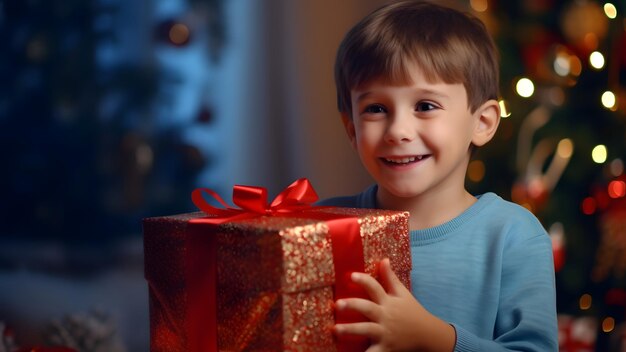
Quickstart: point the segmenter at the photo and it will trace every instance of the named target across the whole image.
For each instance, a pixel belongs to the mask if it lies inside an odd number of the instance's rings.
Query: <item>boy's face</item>
[[[482,145],[490,139],[497,126],[498,116],[492,117],[495,121],[495,127],[485,125],[485,108],[488,115],[499,114],[497,102],[491,100],[471,114],[464,84],[428,83],[418,66],[410,68],[411,83],[407,85],[392,85],[381,80],[375,80],[364,86],[351,90],[352,118],[343,116],[347,132],[365,167],[381,188],[395,197],[417,197],[428,193],[443,195],[463,191],[466,170],[470,155],[469,148],[471,144]],[[493,127],[488,136],[484,136],[487,127]]]

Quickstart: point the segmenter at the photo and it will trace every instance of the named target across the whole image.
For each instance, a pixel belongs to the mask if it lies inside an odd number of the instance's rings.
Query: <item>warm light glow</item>
[[[554,70],[558,75],[563,77],[567,76],[570,72],[570,61],[568,56],[566,55],[560,55],[556,57],[556,58],[553,65]]]
[[[534,91],[534,85],[533,83],[530,79],[526,78],[522,78],[517,82],[516,87],[517,94],[518,94],[523,97],[527,98],[533,95]]]
[[[580,297],[579,302],[579,306],[581,310],[586,310],[590,308],[592,304],[592,296],[588,294],[584,294]]]
[[[575,55],[571,55],[570,57],[569,55],[570,74],[575,76],[579,76],[581,74],[582,70],[582,64],[580,59]]]
[[[614,93],[610,91],[605,91],[602,95],[601,99],[602,103],[602,104],[605,108],[613,110],[616,106],[616,97]]]
[[[617,158],[610,162],[610,171],[612,175],[612,176],[617,177],[623,174],[624,170],[624,164],[622,160],[618,158]]]
[[[604,11],[607,17],[611,19],[615,19],[617,16],[617,8],[611,3],[606,3],[604,6]]]
[[[599,164],[601,164],[605,162],[607,158],[607,151],[606,146],[602,145],[598,145],[592,149],[592,157],[593,161]]]
[[[594,197],[586,197],[581,204],[581,208],[582,212],[586,215],[591,215],[596,212],[597,207],[597,203]]]
[[[474,182],[479,182],[483,180],[485,173],[485,167],[484,163],[480,160],[474,160],[470,162],[468,166],[468,170],[467,174],[469,179]]]
[[[501,100],[497,103],[499,103],[500,109],[500,115],[502,118],[506,118],[510,116],[511,114],[511,113],[508,107],[508,103],[504,100]]]
[[[563,139],[558,143],[557,148],[557,152],[558,156],[562,158],[567,159],[571,157],[573,152],[573,144],[571,139],[567,138]]]
[[[488,8],[488,1],[486,0],[470,0],[470,5],[472,8],[474,10],[478,12],[483,12],[487,10]]]
[[[592,67],[599,70],[603,68],[605,63],[605,59],[602,53],[598,52],[599,51],[595,51],[591,53],[589,57],[589,61]]]
[[[602,322],[602,328],[603,332],[607,333],[613,331],[615,326],[615,322],[614,318],[610,317],[606,317]]]
[[[187,26],[183,24],[179,23],[177,23],[171,27],[169,33],[169,37],[172,43],[179,45],[186,43],[189,39],[190,32]]]
[[[609,197],[614,198],[621,198],[625,196],[626,194],[626,182],[619,180],[614,180],[609,183],[608,187],[608,191]]]

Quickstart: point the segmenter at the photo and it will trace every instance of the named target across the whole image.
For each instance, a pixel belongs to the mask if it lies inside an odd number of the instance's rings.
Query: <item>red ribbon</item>
[[[216,292],[217,272],[217,250],[214,236],[206,235],[206,224],[217,225],[227,222],[264,216],[297,216],[327,221],[332,245],[336,279],[334,287],[334,298],[360,297],[367,298],[366,293],[351,281],[350,274],[355,271],[364,272],[363,246],[360,235],[360,229],[357,219],[348,216],[309,211],[320,207],[311,205],[319,198],[308,180],[303,178],[294,182],[281,192],[271,203],[267,204],[267,189],[259,187],[235,185],[233,189],[233,202],[241,208],[230,207],[214,191],[205,188],[193,190],[192,199],[196,206],[211,217],[193,219],[189,221],[188,231],[192,239],[187,246],[191,264],[188,273],[195,284],[189,302],[193,311],[188,312],[189,346],[191,351],[218,351],[217,334],[217,296]],[[338,351],[363,351],[369,346],[366,338],[340,338],[337,342]],[[346,323],[364,321],[363,317],[352,312],[335,312],[336,323]],[[221,208],[210,205],[205,199],[202,193],[207,193],[225,207]]]
[[[199,209],[209,215],[213,215],[215,217],[198,220],[205,223],[215,223],[217,224],[244,218],[249,218],[264,215],[275,215],[313,209],[311,204],[318,200],[318,196],[307,178],[300,178],[285,189],[268,205],[267,200],[267,189],[262,187],[235,185],[233,189],[233,202],[241,208],[236,208],[230,207],[218,194],[211,190],[206,188],[195,189],[192,193],[192,201]],[[221,208],[210,205],[204,198],[203,193],[207,193],[225,207]]]

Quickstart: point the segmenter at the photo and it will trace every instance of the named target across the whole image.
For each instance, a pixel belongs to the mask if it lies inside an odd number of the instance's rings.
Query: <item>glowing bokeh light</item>
[[[604,11],[607,17],[611,19],[615,19],[617,16],[617,9],[614,4],[610,3],[606,3],[604,6]]]
[[[522,78],[517,81],[516,86],[516,90],[517,94],[523,97],[527,98],[533,95],[534,91],[534,84],[530,79],[526,78]]]
[[[597,163],[601,164],[605,162],[607,158],[607,150],[606,146],[600,144],[593,148],[592,153],[592,160]]]
[[[610,317],[606,317],[602,322],[602,331],[606,333],[613,331],[615,327],[615,322],[614,318]]]
[[[176,45],[182,45],[186,43],[189,39],[190,33],[189,29],[186,25],[179,23],[172,25],[169,31],[169,37],[172,43]]]
[[[617,177],[622,175],[624,171],[624,164],[622,160],[618,158],[617,158],[610,162],[610,171],[612,175],[612,176]]]
[[[560,141],[557,146],[557,153],[559,157],[566,159],[570,158],[572,155],[574,146],[572,140],[568,138],[565,138]]]
[[[602,95],[601,100],[602,104],[605,108],[613,110],[616,106],[616,97],[614,93],[610,91],[605,91]]]
[[[581,74],[582,70],[582,64],[580,59],[575,55],[571,55],[569,58],[570,72],[570,74],[574,76],[578,76]]]
[[[605,64],[605,59],[603,54],[597,51],[595,51],[590,54],[589,58],[589,62],[593,68],[598,69],[598,70],[603,68]]]
[[[619,180],[614,180],[609,183],[608,188],[608,193],[609,197],[614,198],[621,198],[625,196],[626,194],[626,182]]]
[[[474,10],[478,12],[485,12],[488,8],[488,1],[486,0],[470,0],[470,5],[472,8]]]
[[[585,215],[590,215],[594,214],[597,208],[597,203],[594,197],[587,197],[582,201],[581,205],[581,209],[582,211]]]
[[[474,182],[479,182],[483,180],[485,173],[485,163],[480,160],[474,160],[470,162],[468,166],[468,170],[467,174],[469,179]]]
[[[558,75],[563,77],[567,76],[570,72],[570,62],[569,58],[565,55],[560,55],[556,57],[556,58],[553,65],[554,70]]]
[[[581,310],[586,310],[590,308],[592,304],[592,296],[589,294],[584,294],[580,297],[579,302],[579,306]]]

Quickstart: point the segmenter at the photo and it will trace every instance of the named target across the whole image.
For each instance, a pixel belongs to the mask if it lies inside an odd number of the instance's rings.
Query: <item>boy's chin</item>
[[[397,198],[408,199],[412,198],[417,197],[421,195],[422,191],[414,187],[390,186],[383,186],[386,192],[391,196]]]

